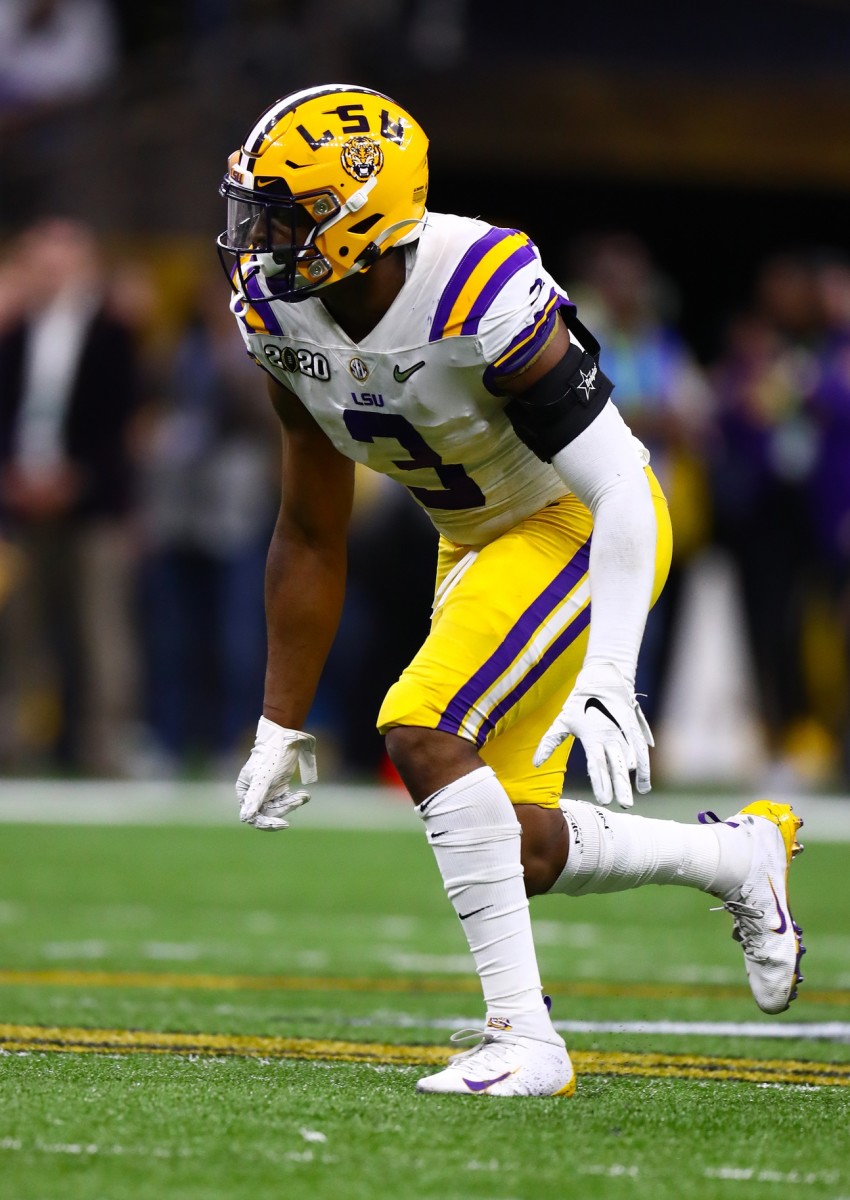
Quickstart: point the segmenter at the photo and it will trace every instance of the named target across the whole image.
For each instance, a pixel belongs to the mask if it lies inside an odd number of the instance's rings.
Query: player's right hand
[[[310,793],[303,789],[293,792],[290,786],[297,767],[303,785],[317,781],[315,738],[303,732],[282,727],[262,716],[258,723],[256,739],[249,758],[239,775],[236,785],[236,790],[240,805],[240,820],[260,830],[275,831],[287,828],[290,824],[285,818],[288,813],[309,802]]]

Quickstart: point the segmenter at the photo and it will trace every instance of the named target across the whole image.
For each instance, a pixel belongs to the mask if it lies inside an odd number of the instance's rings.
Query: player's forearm
[[[613,489],[599,504],[594,515],[594,527],[590,557],[590,579],[592,614],[585,664],[614,663],[628,682],[634,684],[638,654],[650,605],[653,584],[657,528],[651,497],[647,481],[645,498],[624,487]]]
[[[263,715],[280,725],[296,729],[303,729],[340,618],[345,590],[346,558],[344,540],[332,546],[308,543],[278,529],[273,537],[268,556],[265,593],[268,649]]]
[[[615,664],[630,683],[634,682],[637,658],[651,599],[654,576],[657,527],[649,484],[629,430],[611,403],[579,437],[556,455],[552,462],[573,492],[590,508],[594,519],[590,558],[590,578],[592,613],[586,665],[606,662]]]

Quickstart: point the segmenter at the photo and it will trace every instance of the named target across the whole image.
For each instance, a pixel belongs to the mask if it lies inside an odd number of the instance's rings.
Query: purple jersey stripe
[[[524,367],[540,350],[551,335],[558,309],[565,306],[575,309],[574,305],[552,288],[546,304],[536,315],[534,320],[515,338],[507,349],[499,356],[498,365],[490,364],[483,373],[483,382],[490,392],[496,395],[502,394],[499,385],[500,378],[515,373]],[[546,316],[546,308],[553,303],[552,311]],[[538,322],[541,322],[540,328],[535,331]]]
[[[464,254],[442,293],[436,309],[431,331],[429,337],[429,341],[439,340],[443,335],[447,321],[460,294],[472,273],[490,249],[501,241],[518,231],[508,229],[492,228],[474,243]]]
[[[460,332],[462,336],[475,334],[484,315],[499,292],[522,267],[535,260],[535,253],[531,245],[527,244],[514,251],[506,261],[499,266],[476,298],[471,308],[470,314],[464,322]]]
[[[282,336],[283,331],[274,314],[270,303],[262,294],[257,271],[248,276],[245,286],[245,293],[269,333]]]
[[[456,693],[449,702],[436,727],[442,731],[458,734],[468,712],[521,653],[538,628],[576,585],[588,569],[591,538],[588,538],[569,562],[517,620],[497,649]]]
[[[531,321],[511,342],[499,356],[497,370],[500,372],[516,370],[516,364],[524,362],[527,358],[533,356],[544,337],[549,335],[559,307],[565,302],[555,288],[551,288],[544,304],[534,315]]]
[[[565,306],[575,309],[574,305],[553,288],[551,288],[545,304],[535,315],[532,321],[516,336],[505,350],[499,355],[498,364],[489,364],[482,377],[486,387],[495,394],[499,394],[498,382],[501,377],[515,373],[527,364],[539,351],[551,335],[558,309]],[[551,310],[546,316],[546,311],[551,305]]]
[[[590,624],[591,608],[589,603],[576,616],[573,620],[552,643],[542,656],[519,682],[494,708],[483,723],[476,738],[476,746],[480,749],[495,726],[524,695],[561,654],[572,644]]]

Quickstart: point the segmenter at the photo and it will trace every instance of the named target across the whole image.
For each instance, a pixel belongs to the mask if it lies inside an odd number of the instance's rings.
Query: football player
[[[542,994],[526,897],[541,893],[588,894],[658,883],[696,887],[718,898],[732,916],[755,999],[764,1012],[782,1012],[796,993],[803,947],[788,907],[787,874],[801,821],[789,806],[760,800],[723,822],[710,813],[693,825],[610,812],[612,799],[626,810],[650,785],[650,731],[634,692],[636,662],[648,609],[663,585],[672,552],[667,506],[643,450],[613,405],[596,343],[524,232],[426,210],[428,139],[416,120],[393,100],[368,88],[333,83],[289,94],[262,114],[230,161],[221,189],[227,201],[227,226],[218,243],[234,288],[232,308],[250,355],[263,367],[283,431],[282,500],[267,567],[268,664],[264,706],[252,752],[237,782],[242,820],[260,830],[282,830],[316,778],[314,738],[302,729],[342,610],[355,462],[395,478],[426,509],[440,538],[432,624],[423,646],[387,694],[377,719],[387,749],[423,821],[448,893],[466,934],[484,994],[486,1015],[479,1043],[418,1084],[420,1092],[483,1095],[570,1095],[575,1087],[574,1068]],[[560,802],[569,751],[576,736],[582,741],[596,803]]]

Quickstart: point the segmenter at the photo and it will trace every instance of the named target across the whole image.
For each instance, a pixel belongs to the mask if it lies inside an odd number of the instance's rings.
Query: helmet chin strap
[[[397,240],[396,245],[404,246],[409,244],[418,239],[419,233],[419,228],[425,221],[427,217],[427,211],[422,217],[415,221],[402,221],[397,223],[382,234],[378,240],[378,244],[382,241],[391,233],[407,225],[411,226],[410,230]]]
[[[406,245],[415,240],[418,234],[418,227],[424,222],[424,217],[416,220],[404,220],[396,223],[386,229],[373,240],[372,246],[379,250],[381,244],[387,240],[394,232],[407,226],[412,226],[411,230],[396,241],[395,245],[400,246]],[[379,253],[369,261],[365,261],[361,258],[355,261],[349,269],[335,280],[324,282],[312,287],[310,292],[317,292],[364,270],[372,265],[380,257]]]
[[[418,237],[418,229],[425,217],[414,220],[402,220],[386,228],[370,243],[378,252],[371,260],[357,259],[350,268],[336,279],[316,284],[305,283],[300,289],[296,283],[296,290],[311,295],[365,270],[380,258],[380,246],[397,231],[409,226],[409,230],[394,243],[399,246],[407,245]],[[377,180],[373,176],[364,186],[354,193],[336,215],[323,225],[319,231],[323,232],[338,222],[348,212],[355,212],[362,208]],[[285,264],[278,264],[271,253],[255,253],[255,258],[263,275],[268,279],[280,273],[285,269]]]
[[[331,228],[347,215],[358,212],[365,204],[369,195],[377,183],[377,177],[372,175],[363,186],[353,193],[341,207],[337,213],[319,226],[315,232],[324,232]]]
[[[377,176],[371,176],[364,185],[352,194],[335,215],[312,230],[306,245],[314,244],[316,234],[330,229],[346,216],[357,212],[366,204],[369,195],[377,183]],[[275,261],[273,254],[267,253],[256,253],[255,257],[264,275],[268,278],[279,274],[286,268],[286,264],[281,264]],[[363,268],[355,262],[354,266],[340,278],[345,278]],[[311,291],[316,291],[327,284],[321,284],[311,287]]]

